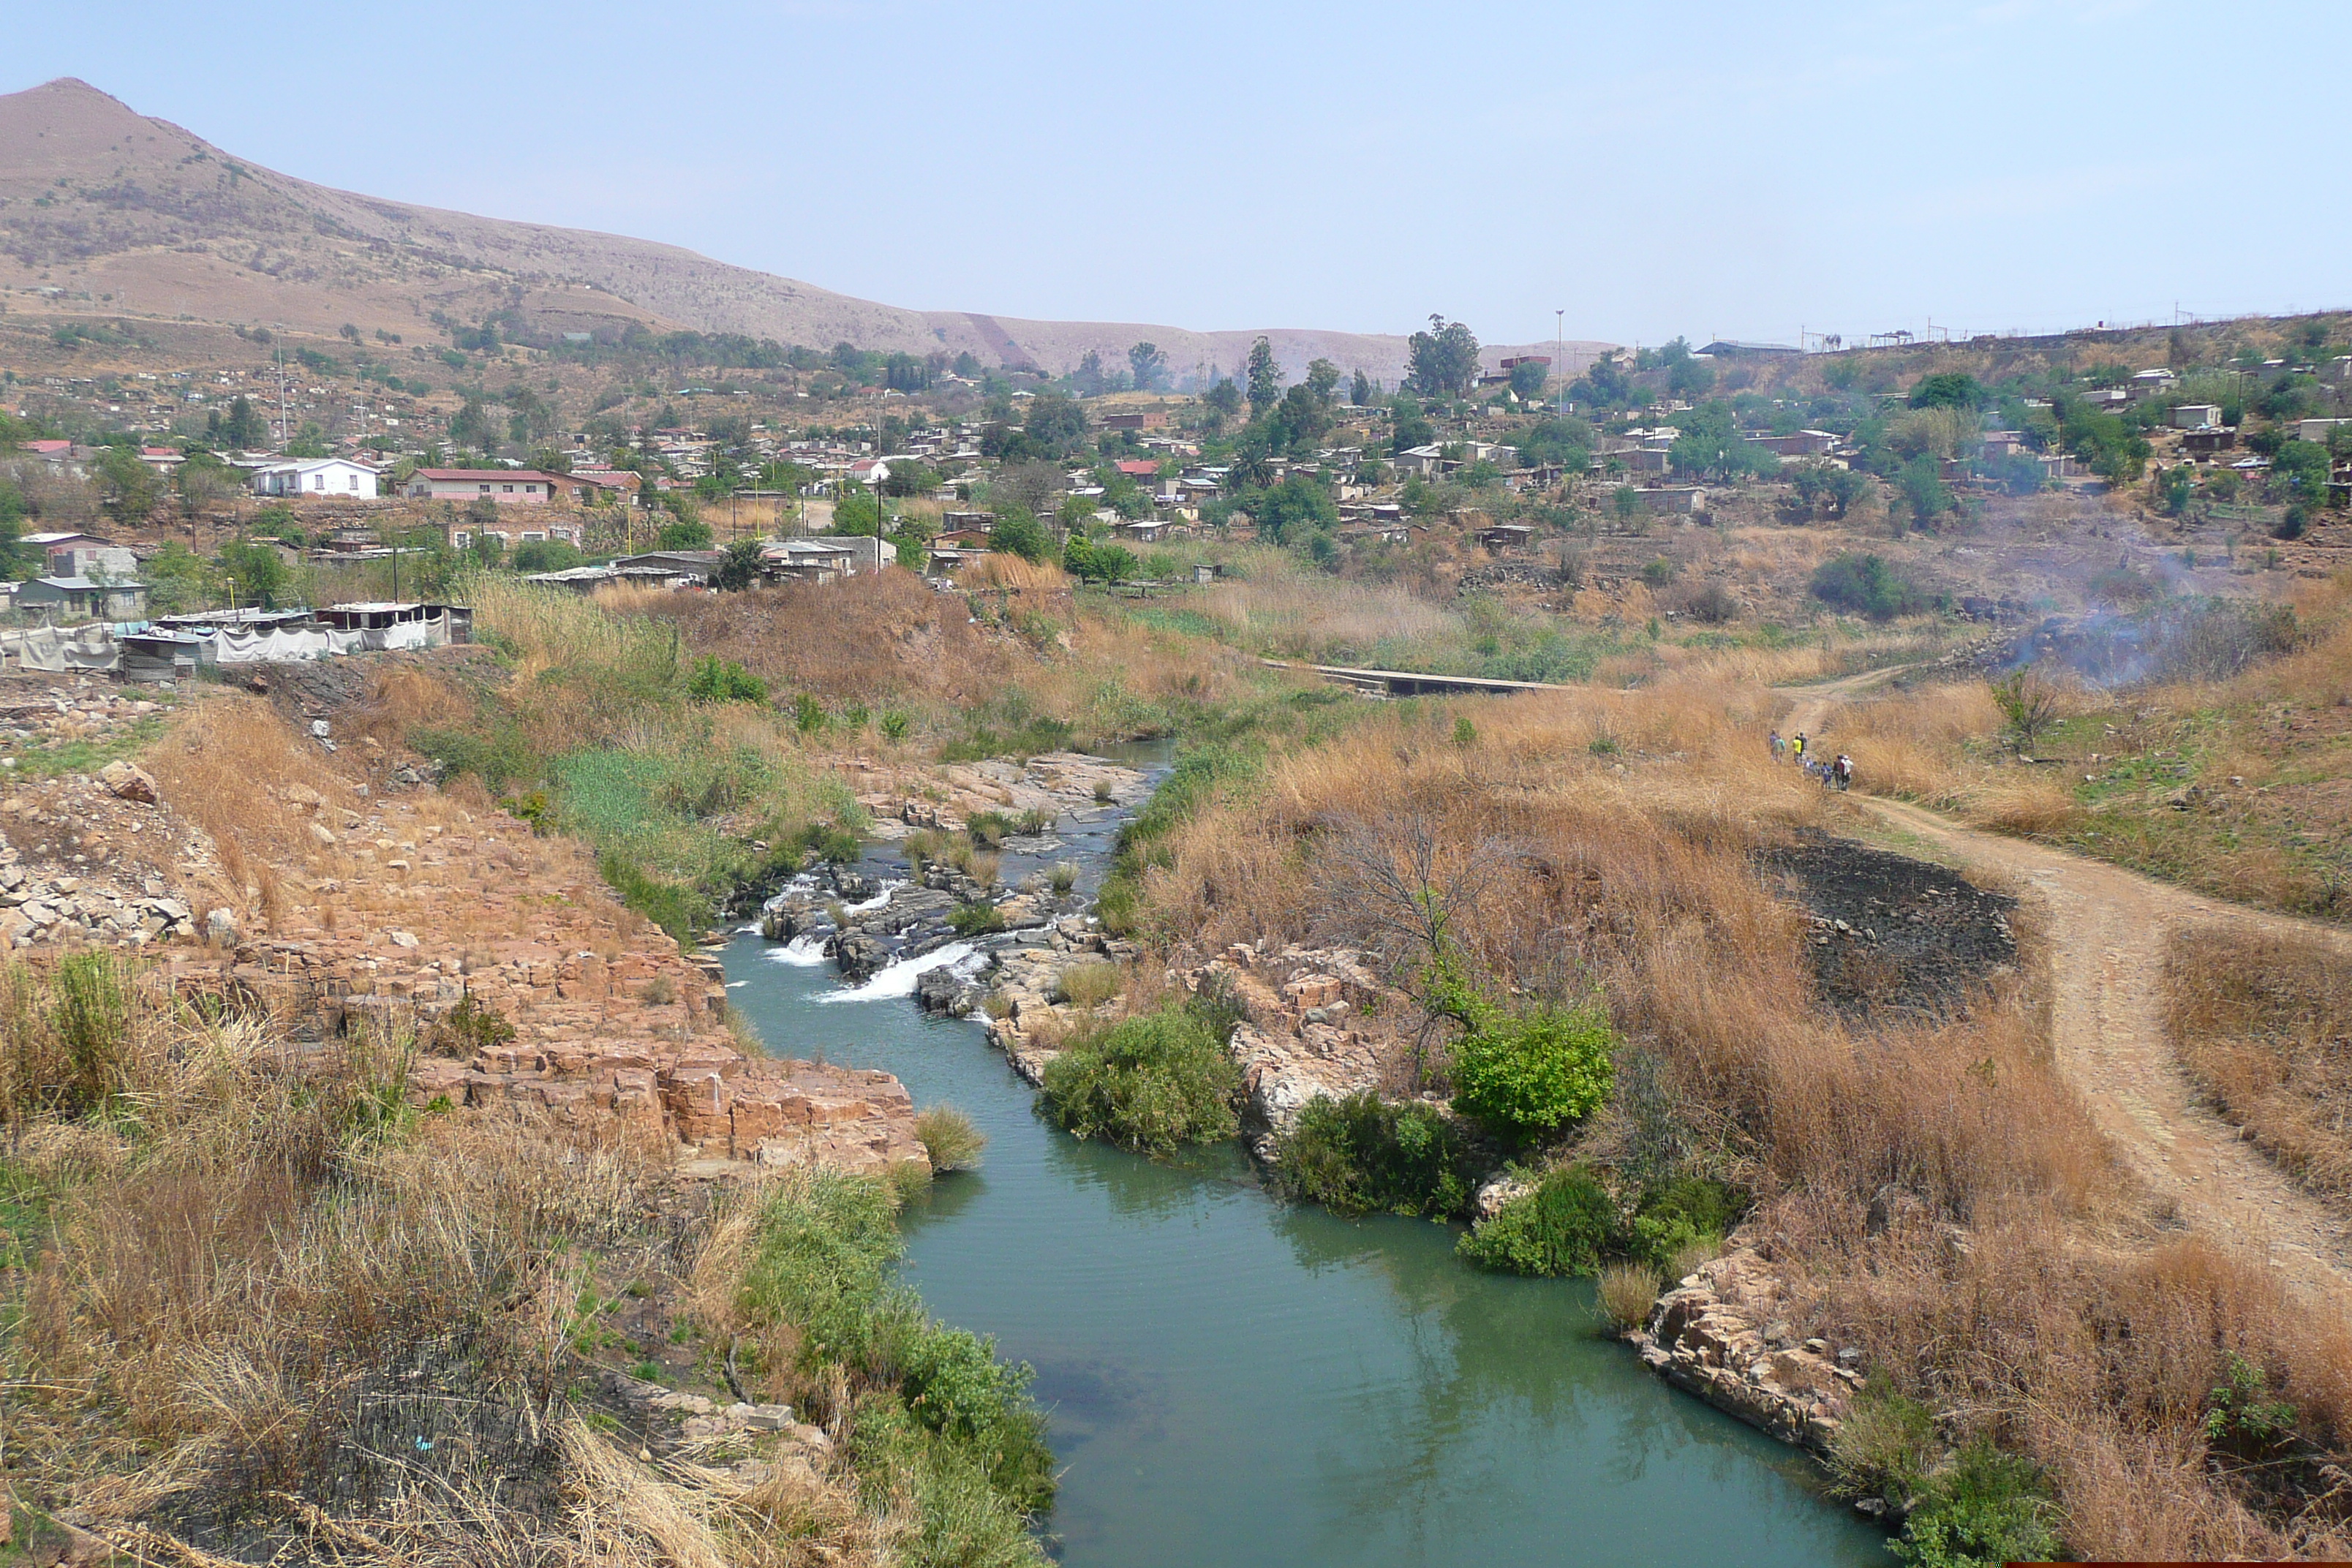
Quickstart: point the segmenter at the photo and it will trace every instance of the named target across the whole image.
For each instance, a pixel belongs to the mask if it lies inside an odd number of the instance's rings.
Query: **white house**
[[[2176,428],[2186,430],[2202,430],[2219,427],[2221,422],[2220,406],[2209,404],[2184,404],[2175,405],[2170,412],[2170,423]]]
[[[252,484],[257,494],[274,496],[302,496],[374,500],[379,496],[378,471],[369,465],[345,458],[277,461],[253,470]]]

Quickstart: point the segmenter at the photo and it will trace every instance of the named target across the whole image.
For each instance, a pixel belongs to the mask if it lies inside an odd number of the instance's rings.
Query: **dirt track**
[[[2170,1199],[2183,1224],[2224,1242],[2260,1249],[2298,1289],[2341,1297],[2352,1289],[2352,1229],[2302,1191],[2203,1103],[2171,1052],[2163,1021],[2164,954],[2173,931],[2204,924],[2322,942],[2352,952],[2352,942],[2330,928],[2219,902],[2072,853],[1962,826],[1920,806],[1853,795],[1844,804],[1888,826],[1929,842],[1963,865],[2005,875],[2047,909],[2053,989],[2053,1047],[2060,1071],[2077,1089],[2128,1168],[2158,1199]],[[1883,671],[1783,693],[1795,702],[1783,732],[1825,733],[1836,700],[1894,672]]]

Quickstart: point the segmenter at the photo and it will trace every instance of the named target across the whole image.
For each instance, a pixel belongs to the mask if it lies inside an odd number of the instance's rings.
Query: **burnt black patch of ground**
[[[1987,981],[2015,967],[2019,953],[2010,921],[2018,903],[2015,898],[1975,886],[1946,868],[1808,830],[1792,845],[1768,849],[1759,856],[1759,872],[1811,917],[1807,950],[1823,1003],[1843,1017],[1950,1016]]]

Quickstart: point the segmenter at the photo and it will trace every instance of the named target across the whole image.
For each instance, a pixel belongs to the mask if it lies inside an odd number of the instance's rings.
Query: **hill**
[[[550,331],[587,331],[628,321],[824,347],[844,341],[873,350],[972,353],[985,364],[1064,372],[1091,349],[1118,361],[1136,341],[1157,342],[1180,375],[1203,363],[1239,367],[1257,331],[1199,331],[1160,324],[1025,321],[963,311],[919,311],[864,300],[656,242],[395,203],[322,186],[241,160],[173,123],[144,116],[83,81],[63,79],[0,98],[0,289],[48,291],[56,309],[242,323],[269,322],[331,334],[344,323],[414,336],[429,331],[435,313],[466,321],[509,306]],[[1316,356],[1392,383],[1404,373],[1404,337],[1277,327],[1264,331],[1294,377]],[[1605,344],[1569,344],[1571,368],[1582,368]],[[1489,344],[1489,361],[1514,349]]]

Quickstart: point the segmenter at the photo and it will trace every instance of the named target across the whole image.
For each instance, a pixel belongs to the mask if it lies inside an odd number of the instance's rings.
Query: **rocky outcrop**
[[[142,983],[213,1013],[265,1019],[290,1044],[289,1063],[341,1061],[336,1039],[415,1042],[408,1096],[416,1106],[512,1110],[572,1125],[614,1123],[675,1139],[688,1162],[709,1170],[814,1162],[861,1172],[923,1159],[907,1092],[887,1075],[747,1057],[733,1037],[719,961],[689,952],[618,902],[580,846],[541,837],[504,812],[471,810],[429,788],[383,791],[296,750],[280,775],[239,781],[251,795],[226,816],[237,842],[215,845],[145,769],[124,760],[90,775],[26,781],[0,799],[0,940],[35,958],[81,945],[147,949]],[[155,705],[110,700],[104,711],[135,722]]]
[[[1057,813],[1109,806],[1133,807],[1150,795],[1150,782],[1139,771],[1076,752],[1052,752],[1031,757],[1025,764],[992,760],[908,770],[864,760],[843,764],[860,804],[872,814],[877,836],[898,838],[916,829],[961,830],[974,816],[988,812],[1016,817],[1033,812]]]
[[[1661,1296],[1643,1328],[1629,1335],[1645,1363],[1669,1382],[1783,1441],[1827,1454],[1864,1382],[1859,1349],[1835,1350],[1823,1339],[1797,1339],[1785,1315],[1782,1286],[1751,1246],[1736,1246]]]
[[[1366,1014],[1383,1011],[1385,989],[1354,950],[1287,947],[1269,954],[1239,943],[1213,961],[1176,974],[1187,991],[1228,994],[1244,1016],[1228,1046],[1244,1072],[1245,1134],[1260,1158],[1270,1158],[1275,1142],[1295,1128],[1300,1111],[1316,1098],[1336,1099],[1384,1087],[1384,1062],[1392,1053],[1386,1032],[1365,1026]]]

